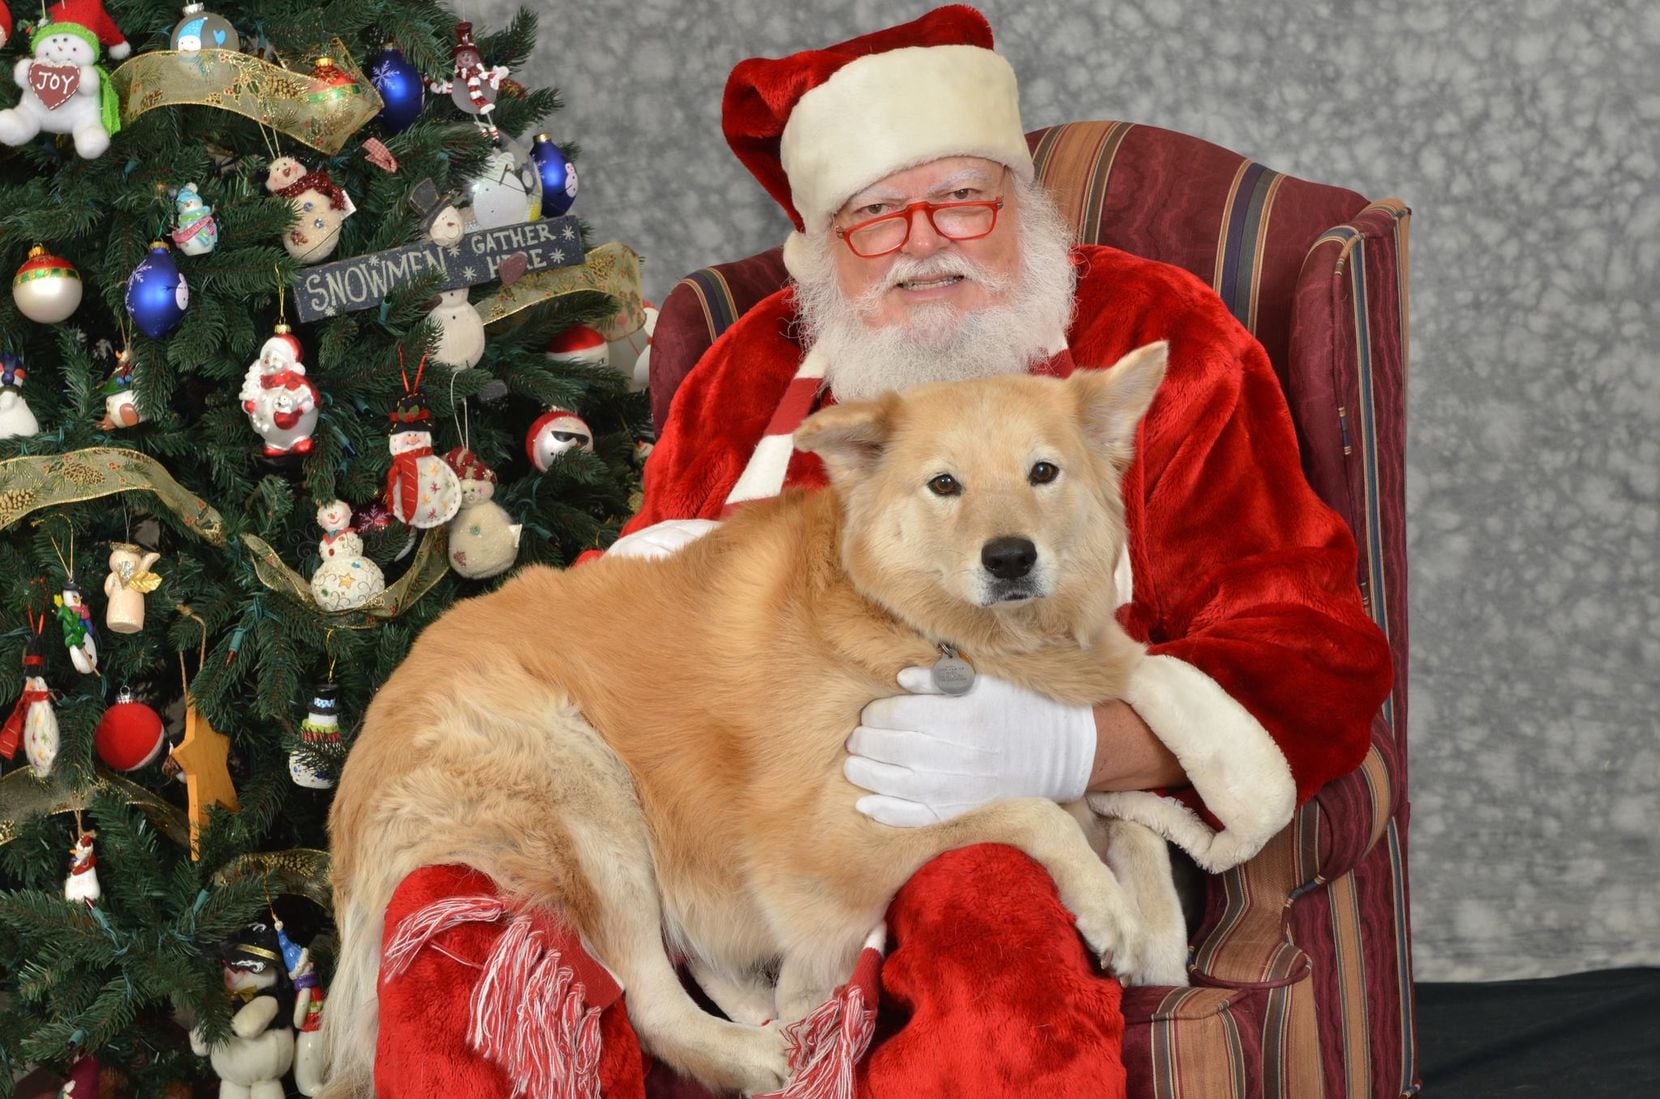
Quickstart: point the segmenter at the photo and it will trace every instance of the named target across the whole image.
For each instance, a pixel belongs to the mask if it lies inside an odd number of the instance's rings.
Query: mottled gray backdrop
[[[1026,127],[1087,118],[1122,118],[1192,132],[1289,172],[1413,205],[1410,478],[1412,581],[1412,879],[1418,976],[1433,979],[1499,978],[1660,961],[1660,736],[1660,599],[1655,552],[1660,473],[1660,368],[1652,348],[1660,289],[1660,144],[1660,7],[1646,0],[1374,0],[1253,0],[984,0],[1003,50],[1021,76]],[[787,222],[724,148],[717,113],[725,75],[739,58],[819,46],[922,13],[926,2],[778,3],[771,0],[593,0],[546,9],[542,50],[523,78],[560,87],[566,102],[555,136],[582,144],[580,213],[601,239],[624,239],[647,257],[647,294],[658,300],[683,272],[779,243]],[[499,26],[514,0],[473,0],[458,9],[485,27]]]

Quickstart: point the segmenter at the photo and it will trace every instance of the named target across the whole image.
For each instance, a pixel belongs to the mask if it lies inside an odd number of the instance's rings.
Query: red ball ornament
[[[78,307],[82,298],[82,282],[77,270],[67,261],[48,252],[44,246],[36,245],[29,251],[27,260],[17,269],[12,284],[12,294],[20,312],[30,319],[42,324],[55,324],[68,318]]]
[[[593,328],[583,325],[576,325],[563,331],[551,339],[545,350],[546,358],[561,364],[605,367],[609,365],[610,357],[609,345],[601,334]]]
[[[540,472],[547,472],[558,459],[572,450],[580,449],[593,453],[593,431],[581,417],[569,410],[553,408],[534,421],[527,432],[525,448],[532,465]]]
[[[131,690],[123,689],[118,696],[118,701],[105,712],[96,729],[94,746],[99,758],[112,769],[119,771],[132,771],[154,762],[159,756],[166,742],[161,718],[151,707],[133,699]]]

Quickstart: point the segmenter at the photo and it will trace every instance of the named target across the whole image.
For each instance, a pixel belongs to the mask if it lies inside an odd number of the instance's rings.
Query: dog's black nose
[[[1037,558],[1037,549],[1030,540],[1022,537],[1004,536],[989,541],[982,548],[982,563],[986,570],[999,579],[1010,580],[1022,578],[1029,573]]]

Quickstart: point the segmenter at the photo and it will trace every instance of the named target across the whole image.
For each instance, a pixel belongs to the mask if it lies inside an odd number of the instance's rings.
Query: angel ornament
[[[143,629],[145,612],[144,596],[159,586],[162,578],[150,570],[161,555],[156,551],[145,551],[142,547],[128,543],[113,543],[108,565],[111,572],[105,577],[104,590],[107,598],[106,625],[112,632],[126,634],[138,633]]]

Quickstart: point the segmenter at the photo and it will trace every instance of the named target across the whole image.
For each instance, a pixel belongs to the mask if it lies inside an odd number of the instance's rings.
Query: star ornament
[[[195,706],[193,699],[188,698],[183,739],[170,753],[185,775],[189,803],[188,812],[192,860],[199,858],[199,834],[207,819],[209,807],[216,804],[233,811],[239,808],[236,792],[228,771],[229,737],[215,730]]]

